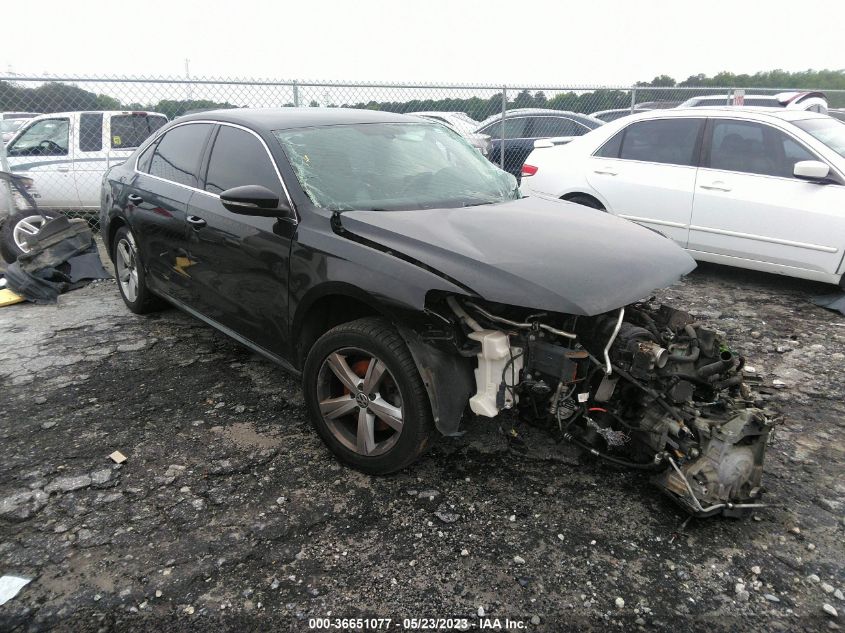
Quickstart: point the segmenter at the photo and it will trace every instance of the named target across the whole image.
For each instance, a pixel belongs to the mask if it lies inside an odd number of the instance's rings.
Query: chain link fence
[[[715,105],[732,104],[743,91],[745,105],[759,105],[759,98],[790,91],[788,87],[779,89],[690,87],[610,86],[504,86],[282,81],[229,79],[118,77],[65,77],[0,75],[0,107],[3,142],[0,146],[0,169],[32,178],[31,192],[41,209],[88,217],[95,229],[101,177],[110,166],[123,162],[140,143],[168,120],[210,109],[256,107],[320,107],[363,108],[402,113],[423,113],[454,128],[501,167],[517,175],[535,139],[578,136],[616,117],[649,109],[676,107],[691,99],[705,97]],[[831,107],[845,107],[845,91],[824,91]],[[9,193],[4,191],[0,197],[0,211],[9,209]],[[37,114],[55,114],[34,122],[27,119]],[[25,206],[24,201],[16,195],[14,205]],[[549,111],[558,111],[562,116],[548,117]]]

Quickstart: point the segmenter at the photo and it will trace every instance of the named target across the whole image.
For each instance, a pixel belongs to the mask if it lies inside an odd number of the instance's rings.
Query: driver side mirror
[[[793,173],[796,178],[813,181],[824,181],[828,178],[830,171],[830,167],[826,164],[820,161],[809,160],[796,162],[794,166]]]
[[[258,185],[244,185],[225,190],[220,195],[220,201],[225,208],[233,213],[244,215],[267,217],[294,217],[293,211],[286,200],[280,200],[279,196],[264,186]]]

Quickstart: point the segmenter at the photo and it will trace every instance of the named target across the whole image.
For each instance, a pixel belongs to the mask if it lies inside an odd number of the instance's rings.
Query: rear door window
[[[625,128],[619,155],[620,159],[686,166],[695,166],[697,162],[698,137],[703,125],[703,119],[678,118],[674,119],[652,120],[636,122]]]
[[[80,113],[79,142],[79,149],[84,152],[101,151],[103,147],[102,137],[103,135],[103,112],[89,113]]]
[[[132,149],[139,146],[153,133],[162,127],[168,120],[162,115],[128,114],[126,115],[116,115],[111,118],[110,131],[111,145],[112,149]]]
[[[505,139],[527,138],[526,133],[526,126],[528,119],[524,117],[505,119],[504,136]],[[494,140],[502,138],[502,121],[497,121],[489,125],[483,130],[481,130],[482,133],[490,135]]]
[[[553,137],[579,136],[589,131],[587,127],[565,117],[543,116],[531,117],[531,126],[529,132],[530,138]]]
[[[158,143],[152,157],[149,171],[150,175],[180,184],[197,188],[200,160],[211,128],[211,124],[188,124],[176,127],[166,132]]]
[[[206,191],[217,194],[234,187],[246,185],[261,185],[281,196],[281,185],[274,166],[263,144],[252,134],[244,130],[222,125],[214,142],[209,162],[205,186]]]

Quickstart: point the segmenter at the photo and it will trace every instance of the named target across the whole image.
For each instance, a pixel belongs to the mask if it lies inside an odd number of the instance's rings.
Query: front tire
[[[123,226],[116,231],[111,245],[118,287],[122,298],[129,310],[136,314],[144,314],[159,310],[165,306],[164,302],[159,298],[151,293],[147,287],[144,269],[140,259],[135,239],[128,227]]]
[[[416,366],[404,341],[390,323],[380,318],[365,318],[335,327],[320,338],[309,351],[303,373],[303,392],[312,425],[331,451],[342,461],[367,474],[382,475],[402,469],[418,459],[428,447],[435,431],[428,396]]]

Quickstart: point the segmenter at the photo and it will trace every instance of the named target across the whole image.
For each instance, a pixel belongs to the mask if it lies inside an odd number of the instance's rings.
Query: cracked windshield
[[[274,132],[290,161],[300,182],[314,204],[330,210],[398,210],[476,206],[520,198],[515,178],[495,167],[461,137],[439,124],[381,123],[304,128]]]

